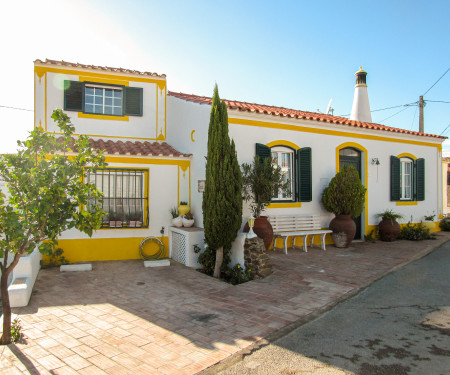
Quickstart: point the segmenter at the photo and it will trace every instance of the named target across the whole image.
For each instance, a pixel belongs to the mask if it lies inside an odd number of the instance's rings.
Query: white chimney
[[[356,78],[356,82],[353,103],[351,112],[350,116],[350,120],[354,120],[364,122],[372,122],[367,87],[366,80],[367,72],[360,67],[360,70],[355,73]]]

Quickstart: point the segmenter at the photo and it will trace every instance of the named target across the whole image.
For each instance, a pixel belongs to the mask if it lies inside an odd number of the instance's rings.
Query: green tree
[[[71,139],[74,129],[68,116],[60,110],[55,110],[52,115],[62,132],[62,139],[57,140],[54,135],[46,133],[41,128],[35,128],[25,142],[17,141],[20,148],[17,153],[0,155],[0,179],[6,183],[7,194],[0,192],[0,254],[4,261],[0,263],[1,273],[1,289],[3,316],[3,332],[0,342],[3,345],[11,343],[11,310],[7,284],[8,278],[21,257],[30,253],[37,247],[41,253],[49,254],[57,243],[57,238],[65,229],[76,228],[91,236],[94,229],[100,228],[103,213],[101,206],[101,194],[94,185],[83,181],[86,166],[96,169],[106,166],[101,151],[91,149],[87,136],[80,136],[75,140]],[[12,256],[12,262],[7,260]]]
[[[228,133],[228,120],[226,103],[220,101],[217,84],[214,89],[208,134],[208,146],[206,166],[206,180],[203,201],[203,215],[205,235],[205,240],[208,245],[209,250],[215,252],[215,258],[214,277],[220,278],[220,274],[224,255],[224,250],[229,251],[233,242],[242,223],[242,179],[236,152],[234,141],[230,141]]]

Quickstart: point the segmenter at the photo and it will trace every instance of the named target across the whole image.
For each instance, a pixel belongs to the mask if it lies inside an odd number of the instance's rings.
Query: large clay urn
[[[379,234],[380,240],[388,242],[395,241],[397,238],[401,230],[399,223],[394,219],[386,218],[382,218],[382,220],[379,224],[378,226],[379,230]]]
[[[254,233],[259,237],[263,239],[266,250],[269,248],[273,239],[273,229],[269,221],[267,216],[261,216],[256,218],[255,217],[255,222],[253,228]],[[248,232],[249,228],[248,221],[244,227],[243,232]]]
[[[334,219],[331,220],[329,227],[333,232],[332,237],[336,247],[341,248],[347,248],[350,244],[355,236],[356,232],[356,224],[350,215],[336,215]]]

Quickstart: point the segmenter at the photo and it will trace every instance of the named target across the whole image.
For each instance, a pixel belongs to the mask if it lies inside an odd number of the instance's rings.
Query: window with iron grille
[[[103,217],[102,228],[139,227],[148,227],[148,191],[147,187],[148,177],[148,170],[142,169],[105,168],[97,171],[87,170],[86,175],[86,181],[94,184],[103,194],[102,208],[107,214]]]

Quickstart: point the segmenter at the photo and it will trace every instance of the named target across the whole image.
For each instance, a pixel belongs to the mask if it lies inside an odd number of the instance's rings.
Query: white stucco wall
[[[301,207],[277,208],[268,209],[267,214],[313,213],[321,215],[323,227],[327,227],[333,215],[325,211],[320,202],[323,189],[336,174],[336,149],[344,143],[353,142],[367,150],[367,170],[364,163],[365,152],[362,157],[363,174],[367,173],[368,202],[367,209],[368,225],[376,225],[380,221],[375,215],[387,209],[391,209],[404,215],[404,221],[420,222],[425,214],[442,213],[442,185],[441,154],[437,146],[441,143],[440,139],[364,129],[297,119],[286,119],[276,116],[252,114],[229,110],[229,135],[235,140],[239,163],[251,163],[255,154],[255,143],[267,144],[279,140],[289,141],[300,147],[312,147],[312,167],[313,181],[311,202],[302,202]],[[192,170],[192,210],[198,219],[201,215],[202,193],[197,193],[197,181],[205,178],[205,158],[207,151],[207,136],[211,106],[189,102],[169,96],[167,102],[168,142],[182,152],[193,153]],[[410,153],[416,157],[425,159],[426,185],[425,200],[410,206],[402,206],[390,201],[390,155],[397,156],[404,153]],[[249,121],[277,123],[279,127],[271,127],[244,125]],[[244,211],[244,220],[251,213],[246,205]],[[371,164],[372,158],[379,158],[379,166]],[[432,145],[420,145],[413,142],[425,142]],[[191,133],[195,129],[194,142],[191,138]],[[198,226],[203,224],[201,220],[197,220]],[[291,130],[282,128],[292,126]]]

